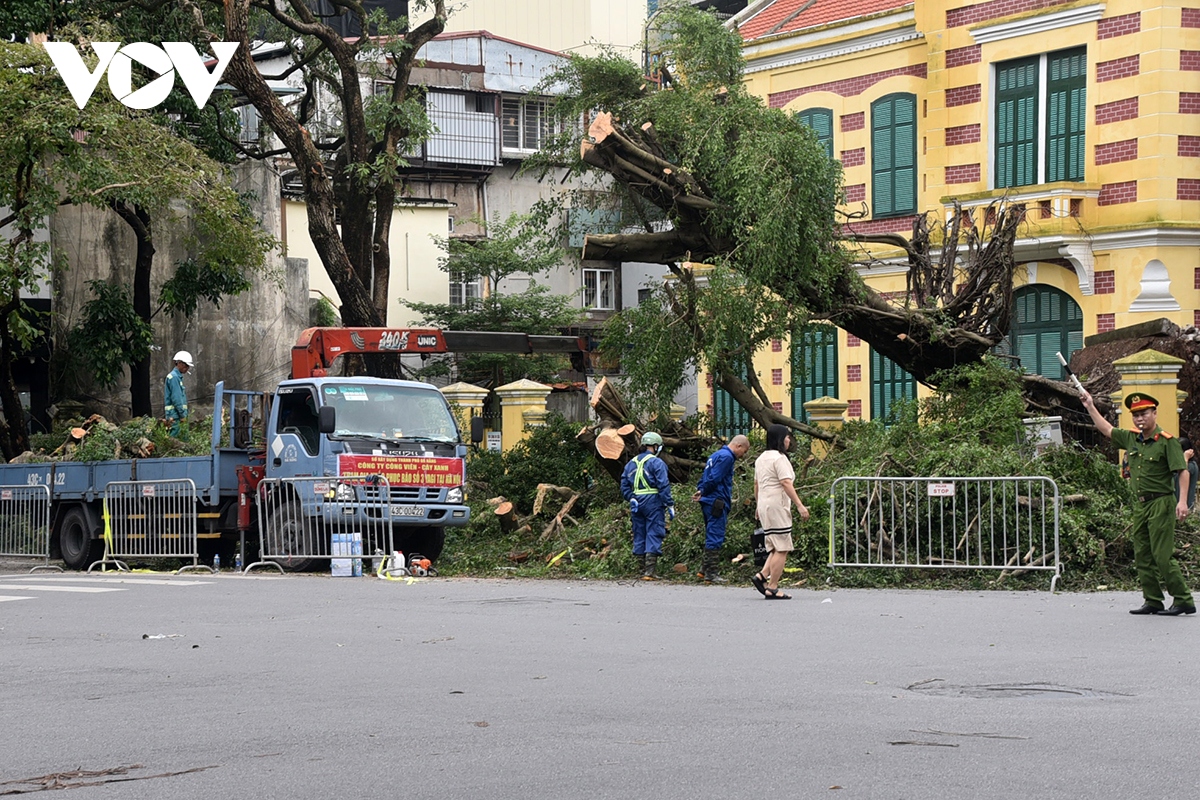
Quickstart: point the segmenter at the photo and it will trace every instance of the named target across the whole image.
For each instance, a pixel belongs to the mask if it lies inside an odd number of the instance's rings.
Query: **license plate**
[[[421,517],[425,516],[425,510],[422,506],[408,505],[391,505],[391,515],[394,517]]]

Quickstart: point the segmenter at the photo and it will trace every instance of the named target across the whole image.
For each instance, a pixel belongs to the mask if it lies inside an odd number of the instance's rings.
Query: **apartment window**
[[[814,323],[804,327],[792,341],[792,373],[794,385],[792,396],[792,418],[809,423],[804,403],[824,396],[837,397],[839,393],[837,346],[837,328],[828,324]]]
[[[833,114],[830,109],[818,108],[812,108],[801,111],[796,115],[800,122],[810,128],[816,135],[818,140],[823,146],[828,157],[832,159],[834,151],[833,144]]]
[[[870,413],[873,420],[887,420],[894,411],[898,402],[913,399],[917,396],[916,379],[900,366],[890,359],[872,349],[871,354],[871,384]]]
[[[1086,48],[1039,55],[997,64],[995,70],[995,189],[1060,181],[1082,181],[1084,176],[1086,104]]]
[[[608,269],[584,269],[584,307],[588,309],[603,310],[613,310],[615,294],[615,271]]]
[[[916,137],[915,96],[910,94],[891,94],[880,99],[871,104],[872,158],[872,211],[875,218],[913,214],[916,210]]]
[[[465,306],[477,301],[481,298],[481,279],[465,280],[462,272],[452,271],[450,274],[449,301],[451,305],[460,306]]]
[[[1066,376],[1056,354],[1060,352],[1069,358],[1073,352],[1083,347],[1083,316],[1079,305],[1066,293],[1056,288],[1043,285],[1032,285],[1019,288],[1013,293],[1014,316],[1010,333],[1011,349],[1018,356],[1021,366],[1029,372],[1055,380],[1063,380]]]
[[[502,149],[509,151],[521,151],[530,153],[542,148],[554,132],[554,127],[550,104],[545,101],[528,99],[520,97],[503,97],[501,101],[501,125]]]

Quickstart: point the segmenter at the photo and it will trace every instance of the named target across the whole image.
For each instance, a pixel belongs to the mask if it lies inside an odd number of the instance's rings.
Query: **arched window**
[[[816,134],[818,140],[825,148],[827,156],[832,159],[834,151],[833,144],[833,114],[830,109],[820,108],[810,108],[797,113],[796,117]]]
[[[890,94],[871,104],[872,178],[872,213],[875,218],[913,214],[916,210],[916,97],[911,94]]]
[[[1029,372],[1057,380],[1065,379],[1065,374],[1055,353],[1060,352],[1069,360],[1073,352],[1083,347],[1083,321],[1081,309],[1067,293],[1054,287],[1042,285],[1029,285],[1013,291],[1015,311],[1010,336],[1010,351],[1017,356],[1022,367]]]
[[[837,347],[837,328],[827,324],[813,324],[804,328],[800,335],[793,338],[792,351],[792,373],[795,385],[793,390],[791,415],[794,419],[807,422],[807,415],[803,407],[804,403],[823,396],[837,397],[839,393]]]

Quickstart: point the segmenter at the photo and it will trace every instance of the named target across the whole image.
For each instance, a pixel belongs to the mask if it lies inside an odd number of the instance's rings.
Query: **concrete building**
[[[1081,348],[1085,336],[1165,316],[1184,327],[1200,321],[1200,26],[1200,4],[1114,0],[1102,4],[1059,0],[862,0],[815,4],[802,0],[758,0],[730,20],[745,40],[746,83],[772,107],[793,112],[813,128],[844,167],[847,208],[868,210],[855,231],[909,232],[915,213],[949,214],[956,199],[975,216],[1000,196],[1025,207],[1025,220],[1015,249],[1021,272],[1010,349],[1026,370],[1057,379],[1063,375],[1054,353]],[[808,351],[807,370],[789,397],[790,364],[759,364],[760,376],[782,369],[778,403],[799,417],[802,399],[828,393],[850,403],[849,416],[867,418],[884,415],[893,401],[918,392],[912,377],[842,330],[815,327],[803,340],[783,347],[793,353]],[[904,272],[883,267],[865,277],[877,290],[903,297]]]

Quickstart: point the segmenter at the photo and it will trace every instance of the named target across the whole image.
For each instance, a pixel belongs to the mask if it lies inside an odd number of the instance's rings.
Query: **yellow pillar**
[[[1175,436],[1180,436],[1180,408],[1188,393],[1177,389],[1179,381],[1178,375],[1185,361],[1151,349],[1147,349],[1133,355],[1114,361],[1113,365],[1121,377],[1121,391],[1111,396],[1120,409],[1119,426],[1127,430],[1134,430],[1131,413],[1124,405],[1124,398],[1134,392],[1142,392],[1158,399],[1157,422],[1161,428]]]
[[[835,432],[840,430],[845,423],[844,414],[848,407],[848,403],[833,397],[824,396],[807,402],[803,406],[810,420],[814,426],[823,430]],[[821,440],[813,439],[811,445],[812,454],[819,459],[824,459],[830,450],[827,443]]]
[[[683,405],[672,403],[669,410],[669,415],[672,420],[676,422],[682,421],[686,415],[687,409]]]
[[[462,382],[458,382],[439,389],[450,404],[457,421],[461,435],[465,440],[469,438],[471,418],[481,415],[484,403],[489,393],[486,389]]]
[[[541,421],[544,421],[545,403],[546,398],[551,391],[551,387],[526,379],[522,379],[497,388],[495,391],[500,398],[502,407],[502,428],[503,434],[502,449],[505,453],[525,438],[526,412],[542,412]]]

